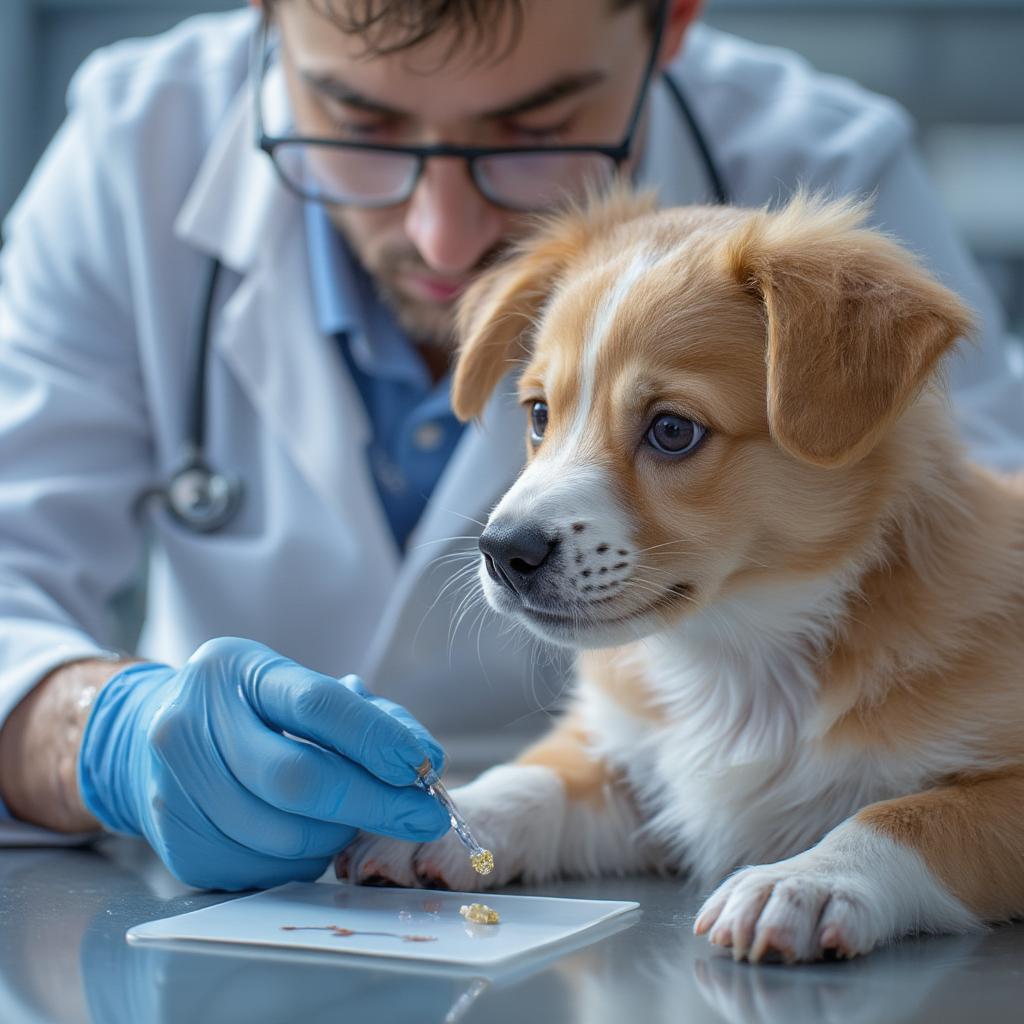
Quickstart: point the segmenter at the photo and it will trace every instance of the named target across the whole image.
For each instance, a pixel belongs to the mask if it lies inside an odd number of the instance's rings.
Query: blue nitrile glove
[[[440,771],[444,754],[436,742],[408,712],[393,703],[370,695],[354,675],[339,680],[311,671],[254,641],[221,637],[203,644],[180,670],[152,663],[129,666],[100,689],[85,728],[78,764],[80,790],[88,810],[112,831],[144,835],[171,871],[188,885],[231,890],[268,887],[292,880],[314,880],[360,829],[415,841],[435,840],[449,828],[448,817],[436,801],[413,783],[425,757]]]

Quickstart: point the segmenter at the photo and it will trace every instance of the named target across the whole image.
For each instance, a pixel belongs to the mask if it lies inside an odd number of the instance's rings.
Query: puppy
[[[479,879],[453,837],[421,847],[365,837],[343,857],[349,877],[465,889],[554,876],[662,870],[687,872],[712,891],[694,929],[749,961],[859,955],[904,933],[963,931],[1024,913],[1024,489],[969,464],[960,449],[937,375],[941,358],[972,328],[965,308],[892,241],[863,227],[861,208],[798,198],[780,212],[697,207],[655,212],[647,201],[618,194],[594,209],[561,214],[473,286],[465,298],[452,402],[463,419],[475,416],[514,361],[526,364],[517,381],[526,421],[528,465],[494,510],[480,539],[480,583],[491,606],[545,640],[581,649],[575,695],[553,732],[510,765],[496,767],[453,795],[498,864],[493,875]]]

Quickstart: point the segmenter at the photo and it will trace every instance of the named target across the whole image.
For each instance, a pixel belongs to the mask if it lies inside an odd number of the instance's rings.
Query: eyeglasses
[[[664,26],[667,3],[662,3],[657,17],[651,50],[624,137],[617,145],[582,144],[553,147],[470,147],[442,144],[421,146],[388,145],[369,142],[295,136],[273,136],[265,134],[262,113],[262,84],[270,62],[269,21],[264,17],[255,54],[253,71],[255,120],[258,146],[270,156],[284,184],[301,198],[333,205],[379,208],[403,204],[410,199],[430,158],[438,157],[463,159],[474,184],[487,200],[502,208],[524,212],[545,210],[571,195],[582,195],[588,188],[606,186],[630,154],[656,64]]]

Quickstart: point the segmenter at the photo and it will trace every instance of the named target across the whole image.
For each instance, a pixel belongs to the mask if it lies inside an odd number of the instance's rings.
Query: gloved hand
[[[424,758],[440,771],[444,755],[437,743],[404,708],[368,694],[354,675],[340,681],[312,671],[253,641],[221,637],[203,644],[180,670],[152,663],[129,666],[101,688],[88,718],[78,759],[79,786],[86,808],[110,830],[144,835],[171,871],[184,882],[199,887],[232,890],[270,887],[290,880],[314,880],[360,829],[420,842],[439,838],[449,827],[448,817],[434,799],[413,784]]]

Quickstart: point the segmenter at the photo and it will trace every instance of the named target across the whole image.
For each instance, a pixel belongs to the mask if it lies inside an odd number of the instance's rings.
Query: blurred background
[[[1019,337],[1024,329],[1024,0],[707,0],[704,20],[735,34],[799,51],[820,69],[847,76],[902,103],[918,121],[920,146],[945,203],[999,294]],[[241,0],[0,0],[0,175],[0,219],[6,213],[64,113],[64,90],[74,69],[91,50],[122,37],[155,33],[194,13],[240,6]]]

